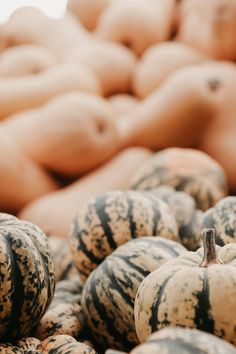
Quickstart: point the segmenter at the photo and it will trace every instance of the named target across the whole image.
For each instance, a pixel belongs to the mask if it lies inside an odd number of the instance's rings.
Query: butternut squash
[[[197,64],[209,60],[206,55],[184,44],[171,41],[173,42],[166,42],[157,44],[146,50],[136,66],[133,79],[133,89],[136,95],[143,98],[149,95],[165,81],[173,72],[182,67],[192,64]]]
[[[0,59],[0,77],[6,77],[31,74],[36,74],[47,69],[51,67],[56,64],[56,59],[53,55],[48,49],[41,46],[31,44],[33,45],[24,45],[15,47],[11,47],[7,49],[1,54]]]
[[[235,39],[236,27],[236,2],[233,0],[207,0],[203,1],[195,0],[182,0],[180,7],[180,26],[178,36],[179,40],[200,50],[217,59],[232,60],[236,60],[236,43]]]
[[[44,171],[37,165],[29,159],[19,150],[17,146],[5,132],[0,128],[0,164],[1,168],[0,179],[0,207],[1,211],[11,212],[12,213],[17,211],[32,200],[52,191],[58,187],[55,181]]]
[[[142,148],[132,148],[125,150],[101,167],[63,189],[54,193],[50,193],[43,198],[38,199],[35,203],[30,204],[20,212],[20,218],[28,220],[34,220],[37,225],[41,226],[48,235],[56,235],[64,237],[67,237],[70,225],[76,214],[80,209],[90,198],[98,195],[104,192],[117,189],[124,190],[129,189],[129,181],[135,169],[151,155],[150,151]]]
[[[37,76],[33,75],[28,75],[12,78],[3,78],[0,82],[0,119],[20,111],[40,106],[59,94],[65,93],[71,91],[85,91],[97,94],[101,94],[101,90],[100,85],[96,78],[89,68],[83,65],[62,64],[38,74]]]
[[[175,10],[176,5],[174,0],[145,0],[122,0],[111,2],[103,12],[100,17],[97,23],[96,33],[98,37],[107,40],[121,43],[130,47],[138,56],[147,48],[156,43],[167,40],[170,38],[172,30],[174,24]]]
[[[92,169],[105,161],[113,155],[118,148],[119,141],[116,127],[112,119],[112,111],[104,98],[90,94],[73,92],[58,96],[42,107],[15,115],[3,122],[4,127],[8,133],[25,153],[30,158],[49,169],[64,175],[75,175]]]

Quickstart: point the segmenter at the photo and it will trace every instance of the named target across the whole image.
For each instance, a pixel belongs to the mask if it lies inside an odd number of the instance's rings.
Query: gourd
[[[236,4],[234,0],[215,0],[217,1],[207,0],[203,2],[196,0],[183,0],[180,4],[180,25],[177,39],[206,53],[216,59],[236,61],[236,43],[232,34],[236,32]]]
[[[92,270],[96,268],[103,260],[119,246],[132,239],[143,236],[161,236],[178,242],[179,240],[176,222],[167,204],[161,200],[135,191],[129,191],[125,192],[119,191],[112,191],[99,195],[98,197],[90,199],[80,210],[72,223],[70,235],[70,241],[73,263],[83,277],[88,276]]]
[[[52,171],[65,175],[78,175],[94,168],[106,161],[117,151],[119,143],[119,139],[116,127],[112,119],[112,112],[105,99],[88,93],[71,92],[56,97],[43,106],[36,109],[16,114],[4,121],[3,126],[7,132],[26,155],[39,164]]]
[[[215,247],[214,234],[214,229],[203,229],[203,243],[204,247],[195,252],[189,252],[178,257],[174,260],[167,263],[146,277],[140,286],[136,295],[134,311],[135,317],[135,325],[138,337],[141,342],[145,341],[150,334],[165,327],[172,327],[176,326],[200,329],[213,334],[230,342],[236,345],[235,322],[235,317],[236,305],[235,300],[236,268],[236,244],[229,244],[223,247]]]
[[[19,215],[22,218],[33,222],[40,226],[48,235],[57,235],[63,237],[68,237],[70,225],[76,214],[85,203],[91,198],[107,191],[116,189],[125,190],[129,188],[129,181],[135,169],[143,162],[151,156],[151,152],[143,148],[131,148],[123,151],[118,154],[112,159],[94,171],[77,180],[67,187],[63,188],[55,193],[49,193],[43,198],[39,198],[22,209]],[[117,171],[122,171],[122,173],[117,173]]]
[[[236,196],[230,196],[222,199],[212,208],[208,209],[204,214],[202,223],[203,227],[208,228],[214,228],[216,236],[216,245],[223,246],[229,243],[236,243]]]
[[[174,22],[175,1],[171,0],[161,0],[157,1],[153,0],[148,0],[144,2],[143,0],[123,0],[118,2],[113,1],[106,7],[100,16],[97,25],[95,33],[104,40],[118,42],[128,46],[138,55],[139,55],[147,48],[158,42],[164,41],[170,38]]]
[[[7,49],[1,53],[0,62],[0,77],[11,77],[20,75],[35,74],[48,69],[56,64],[56,59],[51,52],[47,49],[38,45],[23,45],[15,47],[11,47]]]
[[[68,335],[57,335],[55,336],[51,336],[47,338],[43,341],[41,342],[41,346],[40,348],[42,352],[42,354],[47,354],[52,352],[56,354],[96,354],[95,350],[83,343],[79,342],[76,341],[76,339]]]
[[[140,190],[148,190],[164,184],[172,187],[179,191],[184,191],[191,195],[195,200],[198,208],[204,211],[213,206],[222,198],[227,195],[228,189],[225,174],[220,165],[206,154],[200,151],[192,149],[174,148],[169,148],[155,154],[139,168],[132,178],[131,185],[133,189]]]
[[[6,116],[28,109],[40,106],[56,96],[71,91],[83,91],[101,95],[101,90],[100,85],[96,78],[89,68],[81,64],[81,66],[63,63],[54,67],[42,72],[37,75],[29,75],[7,78],[2,78],[0,84],[0,119],[6,118]]]
[[[144,98],[160,87],[161,84],[175,71],[187,65],[196,64],[209,60],[203,53],[179,42],[168,41],[163,43],[159,43],[151,47],[144,52],[137,65],[135,68],[133,79],[133,87],[135,94],[141,98]]]
[[[199,354],[236,354],[236,349],[231,344],[205,332],[194,329],[182,328],[166,328],[157,332],[156,332],[149,337],[146,342],[133,349],[130,354],[147,354],[145,353],[154,354]]]
[[[109,97],[108,98],[108,102],[112,108],[114,113],[113,115],[114,119],[118,119],[121,115],[128,114],[135,110],[138,106],[139,100],[134,96],[126,94],[116,94]]]
[[[54,272],[54,267],[47,239],[43,232],[37,226],[25,221],[21,221],[12,215],[1,213],[0,220],[1,274],[1,281],[2,283],[0,291],[1,306],[0,323],[0,339],[3,341],[13,341],[28,336],[30,332],[44,314],[51,302],[54,294],[55,283]]]
[[[29,353],[39,354],[43,353],[39,350],[40,346],[40,341],[37,339],[32,337],[29,337],[18,340],[14,345],[10,343],[0,343],[0,354],[24,354]]]
[[[130,241],[119,247],[109,256],[91,273],[84,286],[82,294],[82,306],[87,323],[96,340],[101,343],[103,348],[110,347],[123,350],[127,350],[132,348],[139,343],[135,330],[133,307],[136,293],[141,282],[151,271],[160,267],[160,265],[184,252],[185,248],[178,243],[158,237],[141,237]]]

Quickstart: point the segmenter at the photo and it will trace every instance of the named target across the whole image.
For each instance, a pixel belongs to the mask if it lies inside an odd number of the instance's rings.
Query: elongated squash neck
[[[207,267],[214,264],[222,264],[222,262],[218,257],[216,252],[215,237],[215,230],[212,228],[208,228],[210,229],[204,229],[203,232],[203,240],[204,256],[202,261],[200,265],[200,267]]]

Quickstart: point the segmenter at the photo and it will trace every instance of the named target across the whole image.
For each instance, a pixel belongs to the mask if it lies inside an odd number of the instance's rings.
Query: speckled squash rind
[[[37,323],[43,315],[50,304],[53,298],[55,286],[54,267],[47,238],[39,228],[31,223],[25,221],[21,221],[15,217],[8,214],[0,213],[0,274],[1,278],[0,297],[0,304],[1,308],[0,315],[0,339],[3,341],[15,341],[20,338],[27,337],[32,329]]]
[[[120,192],[122,191],[114,191],[103,194],[96,198],[89,201],[74,220],[71,230],[71,249],[73,261],[79,272],[85,277],[102,262],[104,258],[114,251],[117,247],[134,238],[145,236],[153,236],[157,235],[180,242],[179,241],[177,225],[175,219],[166,203],[159,199],[148,196],[136,191]]]
[[[15,345],[13,345],[9,343],[0,343],[0,354],[26,354],[30,353],[35,354],[41,354],[41,351],[39,350],[40,346],[40,342],[38,339],[31,337],[27,337],[29,338],[22,339],[18,341]]]
[[[146,342],[133,349],[130,354],[197,354],[236,354],[236,350],[235,347],[219,338],[208,333],[194,329],[180,328],[167,328],[160,331],[156,332],[149,337]]]
[[[42,354],[49,354],[53,353],[54,354],[96,354],[95,350],[91,348],[85,344],[80,342],[77,342],[73,337],[66,335],[59,335],[55,336],[51,336],[41,342],[41,348]]]
[[[228,192],[228,189],[225,174],[220,165],[206,154],[200,151],[192,149],[176,148],[169,148],[159,152],[141,165],[137,172],[134,175],[131,182],[132,189],[141,190],[146,190],[155,188],[161,185],[168,185],[180,191],[184,191],[189,194],[195,199],[198,208],[204,211],[213,206],[222,198],[226,196]]]
[[[200,329],[214,334],[236,345],[236,319],[235,315],[236,311],[236,244],[229,244],[221,248],[217,245],[217,253],[219,258],[225,264],[215,264],[205,268],[199,266],[203,258],[203,250],[202,248],[195,252],[188,252],[165,264],[157,270],[147,276],[140,286],[136,295],[134,312],[136,329],[140,342],[145,341],[149,335],[157,330],[167,327],[176,326]]]
[[[136,293],[141,282],[152,270],[156,269],[169,260],[170,260],[187,250],[183,246],[175,242],[158,237],[142,237],[128,242],[118,248],[99,265],[90,275],[85,284],[82,295],[82,306],[86,320],[86,322],[95,338],[101,344],[104,349],[111,347],[116,349],[127,350],[132,348],[139,343],[135,330],[133,307]]]
[[[236,243],[236,197],[230,196],[223,199],[216,204],[214,208],[210,208],[209,210],[204,213],[202,226],[209,228],[214,228],[216,235],[216,244],[223,246],[229,243]]]

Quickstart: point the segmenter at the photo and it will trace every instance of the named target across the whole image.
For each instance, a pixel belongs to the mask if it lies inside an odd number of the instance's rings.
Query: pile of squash
[[[50,18],[34,7],[23,7],[15,11],[6,22],[0,25],[0,302],[0,354],[97,354],[192,354],[236,354],[236,67],[236,0],[68,0],[66,12],[61,19]]]

